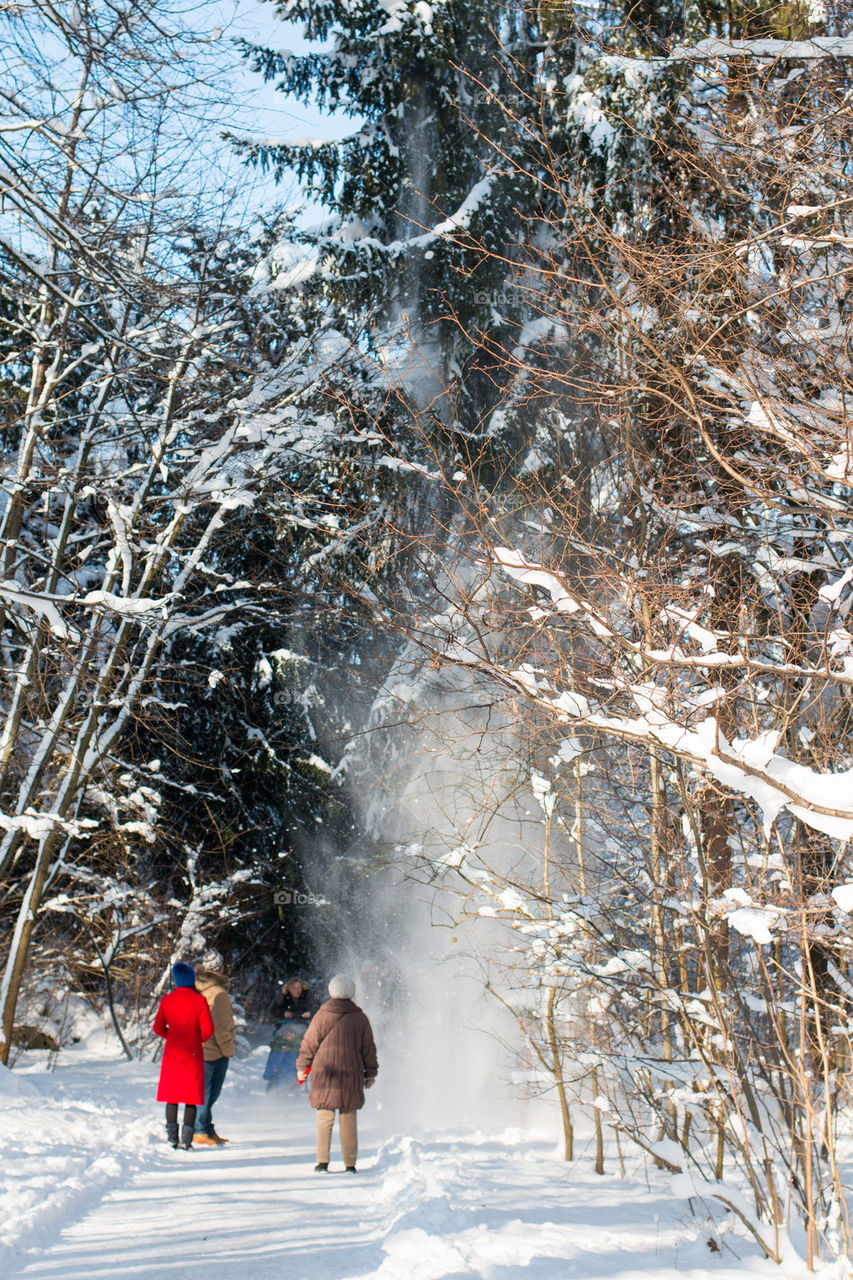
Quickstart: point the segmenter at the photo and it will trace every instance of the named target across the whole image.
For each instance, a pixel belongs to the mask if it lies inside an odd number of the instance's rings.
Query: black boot
[[[183,1124],[181,1131],[181,1141],[180,1145],[186,1150],[193,1149],[194,1126]]]
[[[166,1126],[167,1140],[172,1147],[177,1149],[179,1145],[178,1125],[176,1121],[172,1122],[167,1121]]]
[[[345,1171],[347,1173],[356,1174],[357,1170],[355,1165],[351,1166],[346,1166]]]
[[[320,1162],[315,1165],[314,1172],[328,1172],[328,1162]]]

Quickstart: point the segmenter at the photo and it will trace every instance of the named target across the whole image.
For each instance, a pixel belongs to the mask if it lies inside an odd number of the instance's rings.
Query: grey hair
[[[352,979],[345,975],[341,974],[337,974],[330,981],[328,985],[329,996],[334,999],[353,999],[355,992],[355,985]]]

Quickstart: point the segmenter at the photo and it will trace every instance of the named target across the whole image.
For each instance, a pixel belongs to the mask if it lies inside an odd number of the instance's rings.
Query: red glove
[[[303,1073],[302,1073],[297,1077],[298,1083],[300,1086],[304,1083],[311,1071],[311,1066],[308,1066]]]

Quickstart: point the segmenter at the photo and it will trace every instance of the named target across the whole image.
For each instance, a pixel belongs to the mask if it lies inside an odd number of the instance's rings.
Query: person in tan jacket
[[[329,999],[314,1016],[303,1039],[297,1063],[297,1080],[302,1083],[311,1071],[309,1102],[317,1111],[317,1157],[316,1172],[327,1172],[335,1113],[339,1112],[340,1136],[342,1154],[347,1173],[356,1173],[357,1143],[357,1110],[364,1105],[364,1090],[372,1086],[378,1071],[377,1054],[369,1019],[353,1001],[355,986],[351,979],[337,974],[329,983]]]
[[[233,1010],[228,990],[228,980],[222,972],[223,961],[219,952],[211,951],[204,956],[196,974],[196,989],[206,998],[214,1026],[214,1035],[204,1043],[205,1100],[198,1109],[195,1124],[194,1144],[201,1146],[222,1146],[227,1140],[217,1135],[212,1118],[212,1109],[221,1092],[230,1059],[236,1049],[236,1032]]]

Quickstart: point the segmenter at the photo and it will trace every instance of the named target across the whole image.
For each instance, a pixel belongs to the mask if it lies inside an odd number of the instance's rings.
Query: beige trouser
[[[350,1167],[356,1165],[357,1151],[357,1112],[341,1112],[339,1124],[342,1155],[345,1166]],[[317,1163],[328,1163],[330,1158],[331,1138],[334,1124],[335,1110],[317,1109]]]

